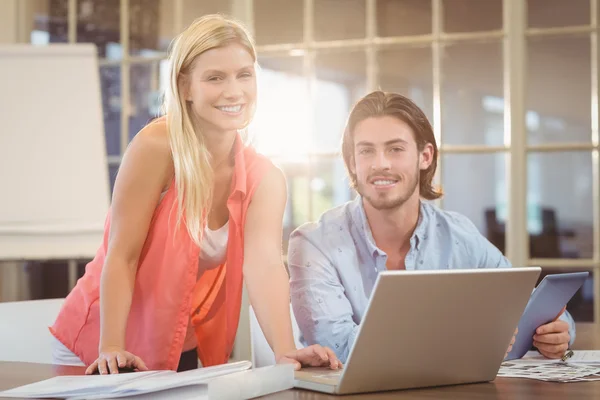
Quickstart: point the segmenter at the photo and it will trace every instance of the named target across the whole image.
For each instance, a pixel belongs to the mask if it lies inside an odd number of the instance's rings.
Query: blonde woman
[[[136,370],[157,369],[185,370],[198,367],[198,357],[204,366],[226,363],[231,353],[239,320],[243,278],[262,329],[279,362],[338,368],[340,364],[332,350],[318,346],[297,350],[293,340],[289,307],[289,282],[281,259],[282,221],[286,198],[286,187],[283,173],[269,161],[244,144],[240,133],[253,117],[256,100],[256,54],[250,37],[241,25],[223,16],[210,15],[198,19],[174,40],[170,53],[170,79],[165,98],[166,116],[155,120],[139,132],[126,151],[116,180],[111,209],[107,218],[103,243],[66,301],[51,331],[55,338],[54,358],[57,364],[75,364],[88,366],[86,373],[117,373],[124,368]]]

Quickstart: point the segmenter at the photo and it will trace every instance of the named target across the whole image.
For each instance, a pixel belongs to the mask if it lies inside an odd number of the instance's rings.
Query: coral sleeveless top
[[[240,316],[243,277],[242,273],[244,240],[244,227],[248,208],[254,193],[265,174],[273,165],[270,161],[244,145],[239,134],[234,143],[235,163],[231,190],[227,203],[229,214],[229,228],[226,261],[217,268],[203,271],[198,280],[198,263],[200,251],[187,232],[184,221],[176,230],[177,202],[176,186],[172,184],[154,212],[147,237],[140,255],[132,301],[126,329],[126,350],[142,358],[149,369],[177,369],[189,322],[193,325],[196,334],[198,355],[203,366],[227,363],[232,350]],[[53,326],[49,328],[52,334],[88,366],[98,357],[100,329],[100,313],[99,290],[101,273],[107,252],[108,238],[111,221],[109,210],[105,225],[103,242],[92,261],[88,264],[84,275],[67,297]]]

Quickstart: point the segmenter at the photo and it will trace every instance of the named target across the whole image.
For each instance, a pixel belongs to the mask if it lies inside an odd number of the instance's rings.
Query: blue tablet
[[[541,282],[534,291],[520,319],[518,326],[518,333],[514,344],[511,351],[506,358],[506,361],[523,357],[532,347],[535,330],[540,326],[550,322],[556,318],[558,314],[584,283],[589,274],[588,272],[578,272],[576,273],[568,273],[547,275]]]

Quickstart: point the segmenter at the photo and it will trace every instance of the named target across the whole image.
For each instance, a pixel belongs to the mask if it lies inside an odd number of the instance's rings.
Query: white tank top
[[[204,235],[201,244],[201,248],[199,260],[199,271],[214,268],[222,264],[225,260],[228,241],[229,225],[229,220],[222,227],[216,230],[212,230],[205,226]]]
[[[225,262],[228,241],[229,225],[229,220],[223,226],[216,230],[212,230],[205,226],[203,237],[200,248],[199,264],[198,269],[198,276],[201,276],[202,271],[215,268]],[[159,205],[165,195],[166,191],[161,193],[159,200]]]
[[[203,238],[201,242],[198,269],[198,278],[202,275],[203,271],[216,268],[225,262],[228,241],[229,225],[229,219],[223,226],[216,230],[212,230],[206,226],[203,234]],[[182,351],[187,351],[196,348],[197,344],[195,331],[190,318],[186,332]],[[160,194],[159,204],[163,198],[167,191]]]

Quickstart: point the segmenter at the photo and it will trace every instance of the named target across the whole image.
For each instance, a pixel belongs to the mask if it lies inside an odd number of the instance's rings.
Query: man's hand
[[[508,348],[505,354],[505,357],[503,358],[506,358],[512,349],[513,346],[516,340],[516,336],[518,333],[518,329],[517,327],[514,333]]]
[[[342,364],[331,349],[317,345],[313,345],[286,353],[276,358],[276,363],[293,363],[297,371],[304,366],[310,366],[317,367],[322,366],[326,367],[327,366],[333,369],[342,368]]]
[[[570,339],[569,326],[567,322],[557,319],[563,314],[566,309],[566,306],[553,321],[537,328],[536,332],[533,337],[533,344],[541,354],[550,359],[557,359],[562,357],[569,346]]]

